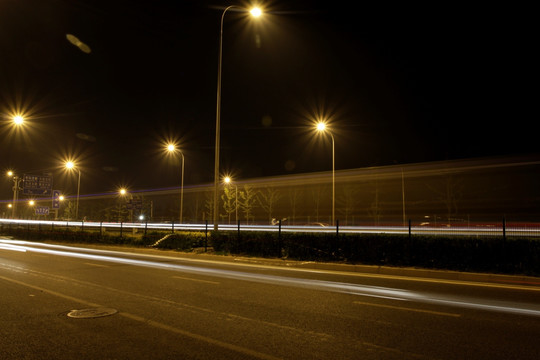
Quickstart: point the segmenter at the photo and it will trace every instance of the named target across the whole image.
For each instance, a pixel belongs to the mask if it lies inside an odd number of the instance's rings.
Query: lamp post
[[[64,201],[65,199],[64,195],[59,195],[58,199],[60,203]],[[57,208],[55,212],[55,221],[58,218],[59,208]]]
[[[129,199],[131,200],[129,208],[130,213],[130,217],[129,221],[132,222],[133,222],[133,195],[126,190],[125,188],[121,188],[119,191],[120,196],[125,197],[123,196],[129,195]],[[119,222],[120,220],[120,205],[119,207]]]
[[[184,156],[182,151],[178,150],[180,153],[182,158],[181,171],[181,178],[180,199],[180,223],[184,222],[183,221],[183,200],[184,180],[184,165],[185,161]],[[168,144],[167,146],[167,150],[171,153],[175,152],[177,147],[173,144]]]
[[[238,222],[238,188],[236,184],[234,184],[235,188],[235,222]],[[224,182],[228,184],[230,184],[232,181],[231,177],[228,176],[224,178]]]
[[[20,189],[20,183],[22,182],[22,178],[15,176],[12,171],[8,171],[7,175],[12,178],[14,183],[13,190],[14,195],[13,199],[13,203],[11,208],[12,212],[12,218],[16,218],[17,211],[18,193]],[[13,121],[12,125],[15,129],[23,127],[24,121],[25,121],[23,116],[19,114],[12,116],[12,121]]]
[[[217,87],[216,116],[215,154],[214,181],[214,208],[213,213],[214,231],[218,231],[218,213],[219,205],[218,207],[219,177],[219,167],[220,145],[220,128],[221,94],[222,70],[222,61],[223,23],[226,12],[232,8],[236,8],[248,10],[238,6],[232,5],[225,8],[221,16],[219,46],[218,72]],[[254,17],[259,17],[262,13],[259,8],[254,8],[250,10],[250,14]]]
[[[20,189],[20,184],[22,180],[22,179],[14,174],[13,171],[8,171],[7,174],[10,178],[11,176],[14,184],[13,187],[13,204],[11,208],[12,210],[12,218],[16,218],[17,212],[18,197],[18,193]]]
[[[79,219],[78,218],[79,203],[80,191],[81,171],[76,167],[74,162],[72,161],[67,161],[65,164],[66,168],[69,170],[75,169],[78,173],[78,181],[77,190],[76,207],[75,220]]]
[[[326,123],[322,122],[318,122],[320,123],[317,123],[317,130],[321,132],[325,132],[327,131],[331,138],[332,142],[332,216],[331,220],[332,222],[332,226],[335,226],[335,144],[333,134],[328,130],[327,129]]]

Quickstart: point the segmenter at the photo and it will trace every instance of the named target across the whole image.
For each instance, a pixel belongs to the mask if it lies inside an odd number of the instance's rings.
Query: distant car
[[[327,227],[331,225],[327,223],[317,222],[310,222],[312,223],[307,223],[306,226],[316,226]]]
[[[272,218],[271,223],[271,225],[278,225],[280,221],[279,219]],[[281,222],[283,222],[287,220],[287,218],[283,218],[282,220],[281,218]]]

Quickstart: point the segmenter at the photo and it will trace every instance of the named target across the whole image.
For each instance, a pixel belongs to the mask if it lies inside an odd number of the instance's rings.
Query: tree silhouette
[[[247,225],[253,217],[253,209],[255,208],[257,199],[257,193],[251,185],[244,185],[242,191],[239,191],[239,199],[240,197],[239,205],[244,215]]]
[[[257,193],[257,199],[263,210],[265,210],[268,216],[269,223],[272,223],[272,217],[275,206],[277,202],[281,197],[279,190],[273,187],[266,186],[264,190]]]

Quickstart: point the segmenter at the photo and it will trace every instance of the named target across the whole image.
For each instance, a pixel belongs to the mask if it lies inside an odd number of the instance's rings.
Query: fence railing
[[[540,223],[507,222],[503,219],[499,222],[440,224],[426,224],[410,221],[406,224],[394,224],[355,226],[340,226],[337,220],[335,227],[324,224],[296,225],[287,225],[279,221],[274,225],[243,224],[239,222],[233,225],[229,224],[219,224],[218,231],[247,231],[276,232],[339,233],[403,234],[407,235],[458,236],[470,236],[477,237],[488,236],[540,238]],[[64,221],[36,220],[0,219],[0,230],[16,229],[51,230],[70,229],[80,231],[90,230],[102,233],[111,232],[122,234],[138,234],[145,235],[150,231],[161,231],[173,233],[177,231],[204,231],[208,232],[213,230],[213,226],[207,222],[196,224],[175,223],[123,222]]]

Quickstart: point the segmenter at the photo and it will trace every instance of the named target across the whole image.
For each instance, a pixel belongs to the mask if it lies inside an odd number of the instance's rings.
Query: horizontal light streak
[[[212,224],[160,223],[144,223],[128,222],[124,223],[110,222],[74,221],[32,220],[0,219],[0,223],[33,226],[43,226],[48,228],[59,227],[76,227],[97,229],[101,228],[108,229],[133,229],[189,231],[213,231]],[[282,224],[281,228],[277,225],[240,225],[240,231],[291,232],[303,232],[348,233],[395,234],[409,234],[409,226],[395,226],[391,225],[375,226],[343,226],[293,225]],[[479,225],[446,227],[434,226],[411,226],[411,233],[418,235],[455,235],[478,236],[491,236],[503,234],[503,228],[499,226],[492,226],[488,224],[477,224]],[[537,236],[540,232],[540,224],[526,224],[507,225],[505,231],[508,236]],[[238,231],[238,225],[224,224],[219,224],[219,230],[228,231]]]
[[[540,304],[526,304],[530,307],[517,307],[502,302],[489,304],[479,303],[477,299],[462,300],[457,298],[445,297],[435,294],[423,294],[419,292],[384,287],[372,286],[349,283],[279,276],[264,274],[258,274],[238,271],[200,267],[163,262],[125,258],[118,255],[125,255],[120,252],[87,249],[58,245],[28,242],[17,240],[0,239],[1,249],[6,250],[32,252],[94,260],[136,266],[143,266],[183,272],[196,275],[200,274],[208,276],[276,285],[288,286],[356,295],[390,299],[395,300],[419,302],[445,306],[465,308],[476,310],[490,311],[540,317]],[[100,253],[107,253],[111,256],[97,255]]]
[[[443,316],[454,317],[461,317],[461,314],[453,313],[442,312],[429,310],[420,309],[405,307],[395,306],[383,304],[378,304],[365,302],[355,301],[352,303],[359,305],[379,307],[397,310],[416,312]]]
[[[214,281],[205,280],[194,278],[185,277],[177,276],[173,276],[172,278],[184,280],[187,280],[197,282],[205,283],[210,284],[218,285],[221,283]]]
[[[6,243],[0,243],[0,249],[7,250],[23,252],[26,252],[26,248],[22,246],[8,244]]]

